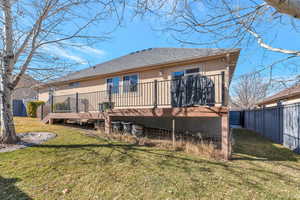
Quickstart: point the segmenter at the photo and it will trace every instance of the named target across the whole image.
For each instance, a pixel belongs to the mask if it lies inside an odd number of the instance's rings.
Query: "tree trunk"
[[[0,136],[0,143],[10,144],[14,144],[18,142],[20,140],[19,139],[16,134],[15,129],[13,118],[12,105],[12,90],[8,87],[9,83],[9,78],[6,74],[2,73],[1,76],[1,80],[0,84],[2,93],[0,96],[1,96],[0,101],[0,109],[1,107],[0,114],[1,125]]]

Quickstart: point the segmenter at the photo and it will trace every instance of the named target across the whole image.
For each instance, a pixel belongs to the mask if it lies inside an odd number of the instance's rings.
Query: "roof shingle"
[[[258,105],[263,105],[271,103],[274,103],[281,100],[298,95],[300,95],[300,84],[297,84],[289,88],[283,90],[275,94],[264,99],[262,102],[258,103]]]
[[[84,69],[80,71],[74,72],[50,82],[50,83],[70,81],[73,80],[107,74],[129,70],[148,66],[152,66],[162,64],[169,63],[203,57],[218,55],[226,53],[237,52],[241,49],[227,49],[205,48],[150,48],[147,49],[131,53],[127,55],[123,56],[117,58],[94,66],[89,68]]]

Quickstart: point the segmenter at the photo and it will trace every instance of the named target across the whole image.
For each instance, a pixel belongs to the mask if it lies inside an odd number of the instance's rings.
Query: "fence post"
[[[154,80],[154,100],[153,105],[154,103],[154,108],[157,108],[157,104],[158,104],[157,99],[158,93],[157,95],[158,90],[157,92],[158,86],[157,88],[158,84],[157,80]]]
[[[221,73],[222,82],[221,85],[222,83],[221,88],[221,95],[222,101],[221,102],[223,107],[225,104],[225,73],[223,70]]]
[[[80,112],[79,111],[79,96],[77,91],[76,96],[76,113]]]
[[[54,111],[54,95],[51,95],[50,97],[51,105],[50,110],[52,114]]]

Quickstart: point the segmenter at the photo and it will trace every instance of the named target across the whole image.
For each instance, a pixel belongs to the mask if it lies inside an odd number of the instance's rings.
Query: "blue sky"
[[[152,30],[148,20],[135,19],[113,32],[110,39],[104,42],[101,42],[89,49],[85,49],[86,51],[79,50],[81,49],[66,50],[65,57],[75,60],[80,61],[85,64],[79,65],[76,69],[80,69],[100,63],[129,53],[135,51],[148,48],[159,47],[197,47],[201,48],[201,46],[184,45],[180,44],[171,38],[169,34]],[[236,70],[234,80],[237,80],[240,75],[253,72],[253,71],[261,69],[285,57],[283,54],[267,51],[261,48],[254,42],[248,46],[240,46],[242,49],[241,55]],[[297,50],[300,47],[299,34],[290,27],[290,25],[283,25],[269,29],[265,34],[266,42],[270,42],[273,46],[278,47]],[[272,72],[274,77],[282,77],[287,78],[299,74],[299,69],[293,64],[298,60],[292,60],[274,66],[274,70]],[[263,73],[267,78],[270,72],[269,70],[265,70]],[[219,47],[231,47],[224,44],[225,46],[219,45]]]

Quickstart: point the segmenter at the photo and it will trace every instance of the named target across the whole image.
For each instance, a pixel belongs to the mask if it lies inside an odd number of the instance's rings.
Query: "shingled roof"
[[[299,96],[300,98],[300,84],[297,84],[289,88],[283,90],[275,94],[264,99],[262,102],[258,103],[258,105],[264,105],[278,102],[278,101],[286,99],[296,97],[294,96]]]
[[[107,74],[140,68],[145,67],[182,61],[211,56],[221,55],[227,53],[239,52],[241,49],[226,49],[204,48],[150,48],[143,50],[134,52],[127,55],[123,56],[117,58],[94,66],[83,70],[71,73],[63,77],[56,79],[49,83],[53,83],[69,81],[92,77]]]

